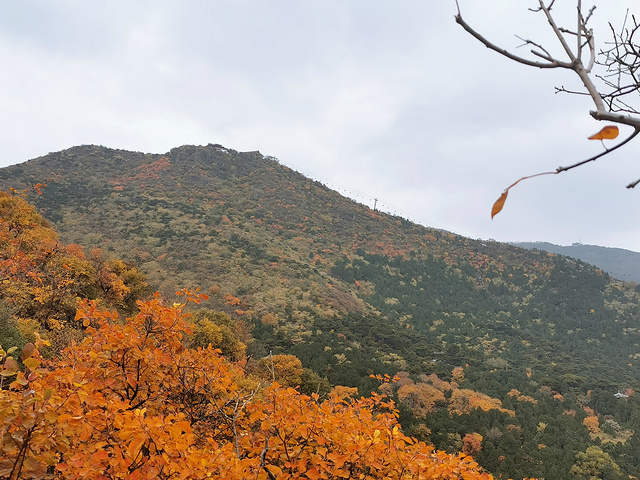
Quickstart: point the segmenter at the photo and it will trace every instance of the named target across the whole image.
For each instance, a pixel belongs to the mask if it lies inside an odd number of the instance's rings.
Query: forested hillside
[[[530,251],[495,242],[484,242],[421,226],[366,208],[256,152],[242,153],[217,145],[179,147],[161,156],[89,146],[76,147],[0,170],[0,187],[21,190],[43,182],[42,194],[28,197],[55,226],[65,242],[100,250],[104,258],[122,257],[127,265],[137,265],[166,297],[180,289],[200,287],[210,297],[199,317],[201,343],[212,338],[232,356],[248,355],[256,361],[269,355],[292,354],[301,359],[305,374],[296,383],[303,389],[327,392],[323,382],[359,388],[361,394],[382,390],[398,402],[404,432],[450,452],[465,451],[496,476],[556,479],[625,478],[640,471],[640,404],[633,392],[639,388],[640,316],[636,286],[611,279],[606,273],[586,263],[540,251]],[[395,382],[379,384],[384,375],[397,378]],[[602,471],[589,471],[593,463]]]
[[[383,396],[358,397],[355,389],[340,387],[307,395],[291,387],[305,388],[300,360],[291,355],[272,355],[257,362],[248,362],[242,348],[228,349],[230,337],[239,345],[238,331],[226,330],[231,321],[220,313],[202,309],[192,312],[190,306],[207,300],[207,296],[184,288],[172,306],[157,294],[145,299],[145,280],[133,267],[125,268],[120,260],[100,261],[95,251],[88,262],[81,247],[59,242],[53,228],[20,196],[0,192],[0,343],[14,345],[0,351],[0,479],[134,479],[138,480],[284,478],[376,478],[466,480],[491,480],[469,456],[435,451],[433,447],[406,436],[401,430],[395,405]]]

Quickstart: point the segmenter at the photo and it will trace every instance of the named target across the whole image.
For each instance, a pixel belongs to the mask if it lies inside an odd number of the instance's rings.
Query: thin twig
[[[547,63],[533,61],[513,54],[499,47],[488,40],[476,31],[464,21],[464,20],[459,12],[455,17],[456,22],[464,28],[464,29],[488,48],[495,51],[508,58],[522,64],[539,68],[571,68],[571,64],[566,62],[562,62],[555,59],[552,59]]]

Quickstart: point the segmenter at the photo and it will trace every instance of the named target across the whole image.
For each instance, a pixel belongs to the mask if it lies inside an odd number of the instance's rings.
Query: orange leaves
[[[0,299],[10,303],[16,316],[32,320],[35,327],[40,326],[55,338],[74,316],[77,298],[98,297],[120,306],[123,300],[129,301],[132,310],[135,306],[136,295],[145,292],[144,276],[135,268],[121,263],[96,259],[87,260],[81,248],[76,245],[64,245],[59,242],[57,234],[41,216],[22,198],[0,192],[0,276],[4,281],[0,282]]]
[[[599,132],[588,137],[589,140],[598,140],[613,139],[617,138],[619,132],[619,128],[614,125],[609,125],[602,128]]]
[[[18,373],[8,389],[4,387],[0,391],[0,442],[3,446],[0,450],[0,477],[5,478],[43,478],[47,465],[52,465],[56,459],[51,449],[52,445],[57,442],[64,446],[64,438],[55,436],[56,429],[55,422],[58,415],[49,415],[49,411],[61,401],[52,390],[44,389],[42,381],[43,370],[38,367],[41,360],[37,349],[32,345],[25,350],[22,356],[26,361],[31,360],[33,369]],[[2,370],[3,378],[6,370]]]
[[[19,370],[19,366],[17,362],[13,358],[9,356],[4,361],[0,374],[4,377],[12,376],[16,374]]]
[[[307,478],[357,478],[362,475],[368,478],[408,478],[481,479],[474,464],[449,455],[435,455],[431,447],[406,437],[398,427],[395,414],[380,412],[384,404],[381,397],[363,398],[346,402],[338,395],[320,403],[289,389],[270,387],[262,407],[258,404],[252,406],[252,414],[262,419],[259,430],[254,434],[253,443],[266,446],[266,440],[259,440],[263,435],[268,441],[268,449],[263,449],[265,466],[270,470],[275,466],[288,478],[300,478],[303,474]]]
[[[483,437],[478,433],[471,433],[465,435],[462,440],[463,440],[463,446],[462,453],[473,456],[482,450],[482,443]]]
[[[503,408],[501,401],[485,394],[468,389],[460,389],[456,382],[446,382],[440,379],[434,374],[427,376],[422,376],[420,382],[415,382],[407,376],[401,376],[396,384],[398,398],[401,404],[407,407],[417,416],[425,416],[436,406],[442,407],[446,406],[450,412],[460,415],[468,414],[479,408],[484,411],[498,410],[512,416],[516,415],[514,411]],[[459,379],[463,374],[463,370],[460,366],[453,369]],[[452,391],[448,399],[444,396],[444,391]],[[392,390],[384,387],[385,393]]]
[[[227,305],[236,306],[240,305],[241,301],[240,299],[234,296],[229,293],[225,293],[224,298],[225,302]]]
[[[446,402],[446,398],[442,392],[431,385],[424,383],[412,384],[414,383],[406,383],[399,388],[397,392],[399,401],[404,405],[410,408],[413,413],[418,417],[425,416],[432,411],[436,404]]]
[[[583,421],[583,425],[585,425],[591,434],[595,434],[601,431],[600,426],[599,420],[597,416],[587,416]]]
[[[507,198],[508,193],[508,189],[506,190],[505,190],[494,204],[492,208],[491,215],[492,220],[496,214],[497,215],[501,210],[502,210]]]
[[[46,187],[47,187],[47,185],[42,183],[38,183],[34,185],[33,184],[33,188],[38,195],[42,195],[42,189]]]
[[[56,445],[54,450],[65,458],[59,469],[64,470],[65,478],[102,478],[108,474],[115,478],[156,479],[159,471],[190,472],[188,478],[207,478],[205,456],[216,454],[209,449],[189,458],[197,443],[193,428],[201,429],[199,422],[205,418],[208,422],[217,415],[233,415],[234,396],[238,389],[224,360],[213,350],[184,350],[180,340],[189,325],[179,309],[166,307],[157,295],[153,300],[139,303],[140,313],[123,324],[116,323],[113,314],[98,310],[93,303],[86,303],[78,315],[92,325],[89,329],[90,336],[73,348],[66,349],[47,378],[48,383],[65,398],[62,408],[53,415],[59,432],[55,438],[70,438],[71,446]],[[195,404],[187,406],[188,399],[198,399]],[[219,420],[224,430],[228,428],[223,418]],[[182,408],[191,413],[189,420]],[[216,431],[207,430],[208,434],[215,435]]]
[[[187,288],[183,288],[182,290],[175,292],[177,296],[185,296],[188,302],[193,302],[197,304],[201,304],[201,301],[205,301],[209,299],[209,296],[203,293],[199,293],[201,288],[197,287],[192,290]]]
[[[0,390],[0,435],[4,435],[0,464],[0,475],[8,476],[16,465],[22,465],[24,476],[42,477],[49,466],[67,479],[90,479],[119,478],[142,479],[171,478],[194,479],[203,478],[238,480],[248,478],[375,478],[463,480],[491,479],[468,457],[448,455],[402,434],[394,404],[379,395],[357,399],[355,389],[336,389],[323,402],[318,395],[307,396],[274,382],[266,388],[249,378],[243,368],[230,362],[213,349],[184,349],[181,339],[189,326],[180,308],[169,308],[158,296],[140,304],[138,314],[121,322],[116,314],[98,309],[95,302],[85,302],[77,317],[88,322],[88,336],[80,343],[64,350],[58,359],[51,362],[48,370],[36,365],[29,375],[18,374],[10,389]],[[272,375],[295,384],[301,368],[298,358],[281,354],[268,360]],[[479,435],[469,437],[469,452],[478,451]],[[25,359],[39,359],[37,348],[26,347]]]
[[[517,401],[526,402],[534,404],[534,405],[538,403],[538,401],[532,397],[527,395],[522,395],[520,391],[516,389],[512,389],[506,394],[512,397],[515,397]]]

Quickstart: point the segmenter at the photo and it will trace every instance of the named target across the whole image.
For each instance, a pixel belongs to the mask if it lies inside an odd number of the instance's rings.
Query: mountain
[[[609,274],[616,279],[640,283],[640,253],[624,249],[599,246],[575,243],[570,246],[563,246],[545,242],[511,242],[512,245],[523,248],[539,250],[559,254],[578,259],[582,261],[596,266]]]
[[[398,374],[397,382],[379,387],[399,402],[401,421],[408,432],[445,450],[456,451],[473,444],[477,460],[493,473],[515,478],[567,479],[572,467],[582,468],[598,446],[628,475],[640,471],[640,403],[633,391],[640,387],[637,362],[640,357],[640,309],[636,285],[619,281],[585,261],[490,241],[484,242],[415,224],[362,206],[257,152],[240,152],[214,144],[178,147],[165,154],[149,154],[82,145],[0,170],[0,188],[30,191],[36,183],[46,184],[41,194],[28,197],[55,226],[63,240],[135,263],[166,296],[184,287],[199,287],[211,297],[207,306],[230,314],[238,328],[250,329],[254,339],[247,352],[254,358],[283,353],[296,355],[306,367],[335,384],[358,387],[363,394],[378,388],[380,379]]]

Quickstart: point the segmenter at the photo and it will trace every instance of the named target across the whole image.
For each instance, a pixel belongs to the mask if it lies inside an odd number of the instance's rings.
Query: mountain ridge
[[[430,243],[438,257],[444,254],[438,243],[441,238],[463,238],[452,233],[413,224],[401,218],[380,213],[343,196],[281,165],[271,157],[265,157],[255,152],[242,153],[213,144],[204,147],[183,146],[175,148],[166,154],[146,154],[95,146],[79,146],[0,170],[0,187],[22,189],[39,182],[48,183],[42,195],[34,197],[34,202],[57,227],[64,239],[70,243],[90,243],[104,245],[107,251],[116,251],[111,244],[117,242],[115,231],[123,238],[131,234],[141,236],[127,217],[127,194],[133,194],[132,202],[143,202],[145,212],[153,211],[157,218],[147,235],[162,245],[171,237],[176,244],[176,227],[195,217],[206,217],[204,228],[198,225],[206,241],[221,235],[226,236],[232,250],[241,248],[243,241],[226,234],[225,228],[241,222],[245,232],[256,225],[271,228],[277,238],[285,228],[305,238],[305,243],[312,239],[314,251],[303,245],[294,246],[304,255],[313,256],[313,263],[321,264],[327,256],[349,252],[362,245],[380,253],[398,254],[392,251],[385,252],[386,245],[379,241],[369,241],[373,235],[381,235],[378,239],[407,244],[399,235],[392,239],[390,229],[401,227],[403,235],[412,234],[412,241],[425,248]],[[95,198],[109,198],[114,209],[111,223],[126,223],[115,230],[107,218],[87,220],[69,227],[64,217],[69,202],[85,215]],[[117,250],[124,253],[125,258],[147,266],[148,271],[155,271],[155,279],[161,274],[157,258],[151,259],[139,246],[120,240],[122,244]],[[336,226],[338,235],[349,235],[349,245],[332,245],[326,238],[327,222]],[[208,189],[204,202],[194,205],[194,198],[180,198],[179,192],[196,188]],[[238,206],[228,204],[231,196],[225,194],[230,182],[244,194]],[[38,163],[42,164],[39,173],[30,173],[30,182],[15,182],[25,170]],[[175,283],[165,289],[166,294],[186,284],[194,285],[194,278],[173,278]],[[82,184],[74,180],[82,170],[97,169],[101,171]],[[164,209],[169,201],[182,212],[182,218],[169,218]],[[259,245],[246,246],[249,250],[244,252],[256,260],[265,254]],[[293,253],[289,241],[288,250],[277,249],[266,259],[273,260]],[[317,201],[326,202],[327,211],[318,212],[306,207]],[[208,289],[212,280],[202,275],[197,283]],[[215,177],[215,184],[202,173],[203,166]],[[298,193],[293,185],[293,181],[305,183]],[[149,198],[148,190],[153,195],[162,190],[159,198]],[[71,168],[66,178],[58,172]],[[337,206],[350,206],[353,210],[339,210]],[[304,201],[304,205],[295,205],[295,200]],[[176,265],[168,265],[168,269],[176,271]],[[168,280],[165,274],[158,285]],[[173,163],[162,160],[171,157]],[[466,242],[484,243],[465,239]],[[342,215],[334,218],[336,211]],[[361,228],[364,221],[368,228]]]
[[[522,248],[535,249],[559,254],[578,259],[596,266],[608,273],[615,278],[620,280],[640,283],[640,253],[630,250],[616,247],[612,247],[575,243],[569,246],[564,246],[542,241],[535,242],[509,242],[509,244]]]

